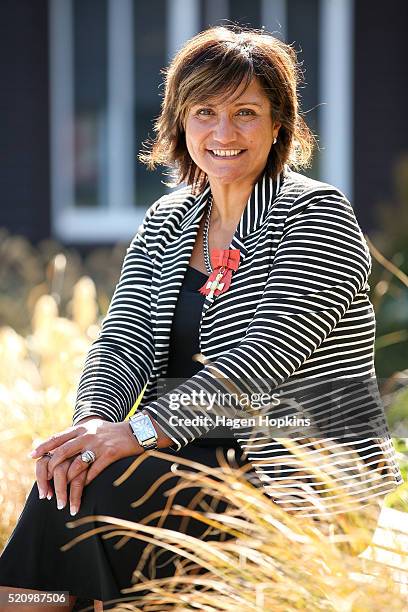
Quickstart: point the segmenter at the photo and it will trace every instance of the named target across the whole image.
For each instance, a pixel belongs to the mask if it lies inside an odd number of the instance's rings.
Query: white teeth
[[[212,153],[218,156],[225,156],[223,157],[230,156],[234,156],[239,154],[242,150],[212,150]]]

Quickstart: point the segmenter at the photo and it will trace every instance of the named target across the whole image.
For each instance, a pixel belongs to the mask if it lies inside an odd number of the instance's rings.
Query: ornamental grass
[[[229,456],[218,453],[219,468],[212,468],[158,451],[149,451],[152,455],[169,460],[169,478],[178,475],[176,484],[164,494],[172,498],[180,489],[200,486],[200,492],[188,507],[171,504],[167,513],[203,522],[207,528],[204,536],[199,539],[189,536],[181,529],[177,531],[150,524],[156,517],[147,515],[139,523],[101,515],[93,515],[68,522],[66,526],[72,529],[88,523],[102,524],[72,538],[62,549],[68,549],[97,534],[104,539],[114,539],[114,545],[119,551],[133,537],[145,542],[145,553],[135,564],[133,584],[121,592],[127,601],[116,604],[114,610],[185,611],[190,610],[221,611],[252,610],[258,612],[301,610],[361,611],[408,610],[406,585],[401,585],[392,568],[375,559],[370,546],[378,517],[375,507],[369,506],[359,511],[317,520],[300,516],[282,509],[245,477],[246,468],[235,465],[232,449]],[[399,567],[408,572],[408,528],[402,533],[388,527],[386,546],[398,559]],[[164,550],[171,553],[176,569],[174,576],[159,579],[154,576],[156,566]],[[113,486],[120,486],[147,457],[141,454],[115,482]],[[141,506],[157,487],[154,483],[146,494],[132,503],[133,507]],[[227,508],[222,514],[213,510],[221,500],[228,502]]]

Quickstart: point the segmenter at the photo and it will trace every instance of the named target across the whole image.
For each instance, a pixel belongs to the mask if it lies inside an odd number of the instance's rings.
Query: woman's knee
[[[129,504],[141,496],[148,492],[152,485],[156,485],[157,482],[167,471],[171,479],[171,464],[155,457],[148,457],[133,470],[123,482],[115,483],[131,467],[133,462],[137,460],[138,456],[132,456],[117,460],[108,466],[88,484],[84,491],[84,498],[91,500],[94,506],[100,509],[106,507],[117,507],[119,503]]]

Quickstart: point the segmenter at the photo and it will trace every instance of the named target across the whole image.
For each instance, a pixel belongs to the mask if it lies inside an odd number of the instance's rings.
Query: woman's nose
[[[233,122],[230,118],[226,117],[220,117],[216,122],[213,131],[213,138],[217,141],[221,143],[228,143],[233,141],[235,137],[235,127]]]

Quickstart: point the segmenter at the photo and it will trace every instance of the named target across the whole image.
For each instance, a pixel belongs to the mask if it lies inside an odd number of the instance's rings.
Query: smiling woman
[[[152,203],[128,248],[119,279],[100,334],[90,348],[79,383],[72,427],[45,442],[39,450],[52,452],[54,457],[37,461],[49,464],[59,495],[66,495],[66,484],[83,492],[78,517],[96,514],[140,521],[147,517],[161,518],[172,504],[188,504],[205,492],[179,487],[175,498],[167,490],[175,484],[170,463],[152,450],[123,486],[113,488],[113,483],[142,451],[165,447],[171,458],[189,459],[209,467],[218,467],[217,448],[236,452],[235,468],[243,467],[248,478],[280,509],[302,516],[327,519],[368,506],[378,508],[385,495],[402,482],[377,386],[374,364],[375,316],[369,297],[370,253],[349,200],[336,186],[308,178],[295,170],[310,164],[314,138],[301,117],[297,92],[300,77],[294,49],[265,32],[232,26],[210,28],[187,41],[174,58],[166,73],[162,112],[155,125],[156,140],[138,157],[152,169],[161,162],[171,169],[174,187],[186,183]],[[18,523],[0,559],[0,585],[46,590],[69,590],[73,595],[101,600],[125,599],[122,589],[131,586],[135,566],[145,553],[144,542],[136,540],[120,550],[97,534],[70,548],[63,545],[88,528],[78,524],[79,533],[67,532],[68,509],[57,510],[54,502],[39,501],[34,483]],[[173,576],[179,560],[175,554],[166,564],[152,565],[156,577]],[[204,523],[190,521],[185,532],[198,538],[208,538]],[[130,503],[154,486],[147,503],[132,508]],[[180,532],[182,524],[176,512],[164,526]],[[264,404],[242,403],[242,397],[257,398],[262,393]],[[228,494],[216,508],[223,513],[228,507]],[[125,421],[143,390],[136,414]],[[84,468],[82,455],[96,459]],[[83,489],[85,468],[88,472],[87,486]]]

